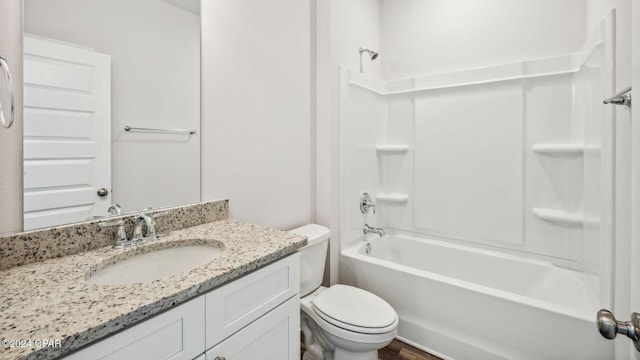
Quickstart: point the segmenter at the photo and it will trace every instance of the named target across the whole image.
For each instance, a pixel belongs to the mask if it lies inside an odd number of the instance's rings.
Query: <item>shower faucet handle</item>
[[[360,209],[363,214],[367,213],[371,207],[372,209],[373,207],[373,212],[375,215],[375,210],[376,204],[371,200],[371,196],[367,193],[366,192],[362,194],[360,201]]]

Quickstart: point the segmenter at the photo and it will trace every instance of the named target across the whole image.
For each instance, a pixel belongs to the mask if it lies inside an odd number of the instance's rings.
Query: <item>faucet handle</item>
[[[98,223],[98,227],[103,227],[120,226],[124,224],[123,218],[119,216],[122,214],[120,205],[116,204],[112,204],[108,209],[108,216],[103,217]]]
[[[150,239],[155,240],[157,239],[156,230],[156,225],[155,220],[156,216],[152,215],[144,215],[143,213],[143,217],[146,225],[146,229],[145,238],[152,238]]]
[[[129,243],[127,237],[124,225],[124,220],[120,217],[121,218],[101,220],[98,224],[99,227],[103,228],[116,226],[118,227],[117,232],[117,239],[114,248],[124,249]]]
[[[133,222],[134,220],[134,225],[132,230],[131,241],[130,239],[131,245],[136,245],[136,244],[144,242],[143,230],[142,227],[144,222],[146,221],[145,218],[146,214],[140,213],[134,217]]]
[[[370,208],[373,208],[373,212],[375,215],[375,210],[376,204],[371,200],[371,196],[366,192],[362,194],[360,201],[360,209],[363,214],[367,213]]]
[[[115,203],[111,205],[110,205],[108,209],[108,212],[111,216],[120,215],[122,214],[121,206],[119,204]]]

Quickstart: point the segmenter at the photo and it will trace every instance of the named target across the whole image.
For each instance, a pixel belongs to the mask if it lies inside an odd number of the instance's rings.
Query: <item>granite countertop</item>
[[[159,240],[141,246],[159,248],[178,246],[190,243],[208,244],[225,248],[222,254],[209,263],[184,273],[149,282],[126,285],[94,285],[86,281],[87,274],[108,263],[114,256],[123,257],[132,256],[145,250],[137,247],[120,250],[109,247],[11,268],[0,272],[2,287],[0,295],[0,336],[2,340],[1,359],[48,359],[55,358],[154,315],[230,281],[242,275],[294,252],[307,243],[305,237],[286,232],[229,219],[225,219],[175,231],[160,236]],[[30,340],[30,345],[23,347],[7,347],[7,340]],[[52,347],[41,347],[44,339],[60,344]]]

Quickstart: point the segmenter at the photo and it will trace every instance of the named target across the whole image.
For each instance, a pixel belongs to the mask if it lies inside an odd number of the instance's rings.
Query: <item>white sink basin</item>
[[[214,246],[194,245],[157,250],[134,256],[125,260],[120,261],[106,267],[98,271],[86,280],[90,283],[101,285],[121,285],[148,282],[181,273],[189,271],[195,268],[208,263],[222,254],[223,249]]]

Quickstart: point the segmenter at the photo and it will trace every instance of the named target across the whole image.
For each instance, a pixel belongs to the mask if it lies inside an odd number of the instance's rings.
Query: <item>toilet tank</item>
[[[300,296],[303,297],[316,289],[321,285],[323,278],[329,237],[330,233],[329,229],[323,226],[315,224],[310,224],[290,230],[290,232],[308,237],[308,244],[302,248],[297,250],[301,253],[300,262]]]

